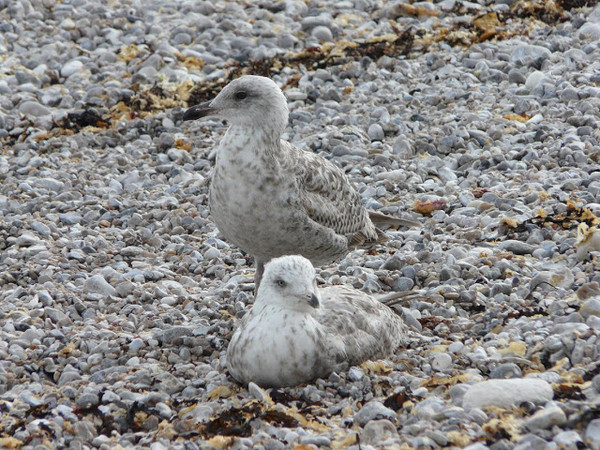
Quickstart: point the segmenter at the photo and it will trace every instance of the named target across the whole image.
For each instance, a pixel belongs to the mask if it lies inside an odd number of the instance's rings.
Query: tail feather
[[[423,225],[415,220],[396,217],[391,216],[375,211],[369,210],[368,213],[371,220],[376,226],[396,226],[415,227],[419,227]]]

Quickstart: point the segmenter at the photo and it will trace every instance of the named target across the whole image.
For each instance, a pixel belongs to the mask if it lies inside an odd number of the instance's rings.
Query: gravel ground
[[[445,0],[412,4],[379,0],[216,2],[200,1],[0,0],[0,448],[266,448],[457,448],[484,449],[600,448],[600,273],[594,256],[600,249],[600,143],[600,6],[563,2]],[[341,263],[319,270],[322,284],[345,284],[378,295],[393,295],[412,326],[410,343],[389,360],[368,363],[304,386],[274,390],[238,386],[225,372],[226,348],[236,321],[253,303],[253,271],[249,257],[220,239],[207,211],[207,191],[216,143],[226,126],[215,120],[181,123],[186,106],[212,97],[231,78],[242,73],[268,74],[285,89],[291,112],[286,138],[341,165],[356,184],[368,208],[420,218],[422,229],[393,231],[386,247],[350,253]]]

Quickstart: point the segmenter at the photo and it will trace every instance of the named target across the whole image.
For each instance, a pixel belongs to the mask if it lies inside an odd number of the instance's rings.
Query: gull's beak
[[[313,293],[310,296],[309,304],[314,308],[318,308],[320,304],[318,297]]]
[[[193,106],[186,110],[183,116],[183,121],[195,120],[204,117],[213,115],[217,109],[210,106],[210,102],[205,102],[207,103],[202,103],[198,105]]]

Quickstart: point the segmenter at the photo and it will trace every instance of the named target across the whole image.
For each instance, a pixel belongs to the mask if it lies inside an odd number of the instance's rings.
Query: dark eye
[[[247,97],[247,93],[243,91],[242,91],[235,93],[235,98],[239,100],[245,99]]]
[[[287,284],[284,280],[280,279],[278,279],[274,282],[276,283],[278,287],[282,287],[282,288],[286,286]]]

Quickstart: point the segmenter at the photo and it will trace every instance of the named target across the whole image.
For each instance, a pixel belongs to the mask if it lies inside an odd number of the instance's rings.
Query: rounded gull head
[[[319,306],[319,301],[314,268],[309,260],[299,255],[288,255],[271,260],[266,266],[260,286],[257,293],[255,304],[263,303],[274,304],[297,310],[304,310],[309,311]]]
[[[214,114],[224,118],[232,124],[259,126],[263,125],[276,127],[283,131],[287,125],[288,117],[288,110],[286,98],[280,88],[270,79],[262,76],[246,75],[232,81],[209,103],[209,107],[214,110]]]

